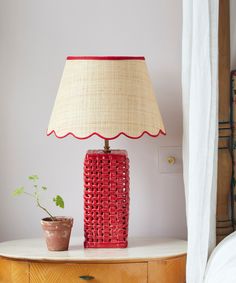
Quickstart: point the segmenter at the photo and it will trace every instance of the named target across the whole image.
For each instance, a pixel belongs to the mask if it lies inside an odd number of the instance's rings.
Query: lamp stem
[[[104,152],[106,153],[110,153],[111,152],[109,144],[109,140],[106,140],[105,138],[104,143]]]

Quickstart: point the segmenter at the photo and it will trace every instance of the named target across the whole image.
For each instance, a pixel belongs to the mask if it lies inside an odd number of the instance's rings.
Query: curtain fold
[[[217,179],[217,157],[218,135],[218,30],[219,8],[219,0],[203,0],[199,1],[191,0],[183,0],[182,70],[182,81],[183,123],[184,128],[183,139],[183,150],[184,178],[186,197],[186,206],[188,230],[187,283],[199,283],[204,282],[204,278],[208,257],[215,245],[216,203]]]

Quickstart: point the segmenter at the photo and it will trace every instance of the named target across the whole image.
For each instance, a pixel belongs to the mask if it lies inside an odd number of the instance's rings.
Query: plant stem
[[[53,222],[55,220],[51,213],[44,207],[39,203],[39,199],[37,194],[36,199],[38,207],[45,211],[50,217],[52,220]]]
[[[40,204],[38,196],[37,195],[36,199],[38,207],[45,211],[50,217],[52,220],[52,221],[56,220],[54,218],[47,209]]]
[[[27,192],[24,192],[24,194],[25,194],[32,197],[36,199],[37,205],[37,206],[43,210],[49,215],[53,222],[55,219],[50,213],[47,209],[40,204],[39,199],[38,193],[35,195],[31,194]]]
[[[24,192],[24,194],[25,194],[34,198],[35,198],[35,195],[31,194],[27,192]]]

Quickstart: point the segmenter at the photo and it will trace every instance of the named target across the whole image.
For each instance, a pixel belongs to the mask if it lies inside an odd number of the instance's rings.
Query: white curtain
[[[183,0],[183,26],[182,59],[182,81],[183,103],[183,122],[184,126],[183,145],[184,179],[186,195],[186,201],[188,232],[187,280],[187,283],[203,283],[204,279],[208,257],[215,246],[215,235],[217,164],[218,126],[218,24],[219,0]]]

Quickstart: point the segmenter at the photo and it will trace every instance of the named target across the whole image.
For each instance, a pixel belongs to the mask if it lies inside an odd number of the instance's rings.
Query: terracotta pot
[[[49,251],[64,251],[68,250],[71,232],[71,231],[73,224],[73,218],[67,217],[55,216],[57,217],[54,217],[55,221],[52,221],[50,217],[45,218],[41,220],[41,224],[44,231],[44,234],[46,239],[47,247]]]

